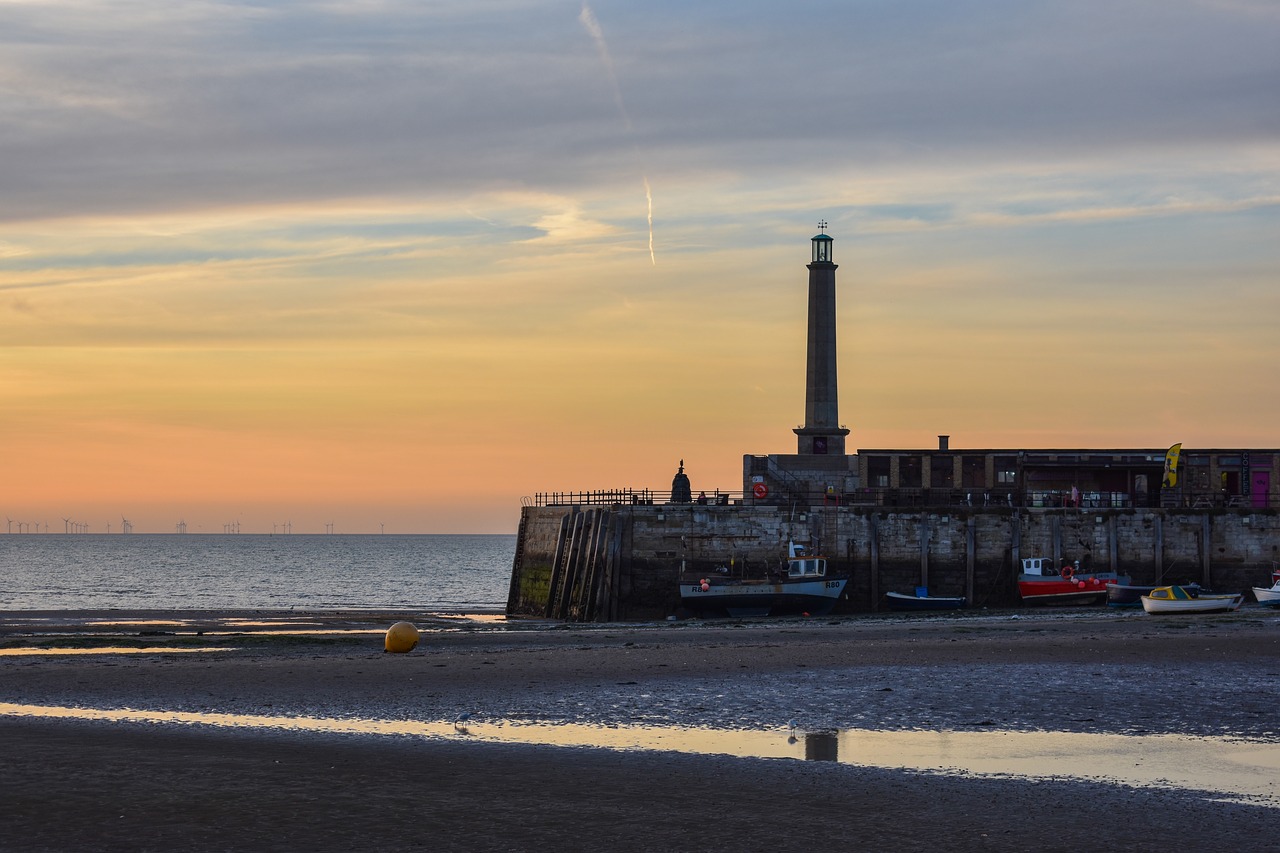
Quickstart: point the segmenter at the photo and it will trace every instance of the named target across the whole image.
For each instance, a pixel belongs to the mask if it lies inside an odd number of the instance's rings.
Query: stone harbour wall
[[[793,540],[829,558],[829,571],[851,574],[851,583],[836,612],[869,612],[883,609],[883,593],[927,586],[932,595],[967,595],[973,607],[1019,607],[1016,579],[1022,557],[1051,556],[1057,565],[1079,560],[1083,569],[1115,569],[1140,584],[1195,582],[1220,591],[1247,591],[1252,586],[1269,586],[1272,567],[1280,563],[1280,510],[1241,508],[1201,510],[1128,509],[1124,510],[972,508],[949,512],[834,506],[803,511],[777,507],[678,505],[653,505],[524,507],[507,609],[509,614],[590,621],[662,618],[680,613],[677,581],[682,565],[695,572],[710,572],[723,565],[755,572],[780,563]]]

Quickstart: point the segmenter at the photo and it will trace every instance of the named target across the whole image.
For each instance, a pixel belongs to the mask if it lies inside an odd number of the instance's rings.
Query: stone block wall
[[[766,506],[641,505],[613,507],[621,535],[616,582],[616,612],[621,619],[661,619],[679,611],[677,581],[682,565],[695,572],[711,572],[721,565],[756,572],[781,562],[791,541],[805,544],[828,558],[831,572],[850,573],[851,583],[837,613],[882,610],[885,591],[909,592],[925,584],[933,595],[967,595],[974,607],[1019,606],[1016,582],[1021,557],[1044,556],[1098,570],[1116,569],[1138,583],[1196,581],[1222,591],[1247,591],[1250,586],[1268,585],[1272,566],[1280,561],[1280,511],[1242,508],[1203,510],[1130,509],[1126,510],[967,508],[957,512],[907,511],[857,507],[830,507],[804,511]],[[524,507],[507,612],[542,616],[565,520],[580,507]]]

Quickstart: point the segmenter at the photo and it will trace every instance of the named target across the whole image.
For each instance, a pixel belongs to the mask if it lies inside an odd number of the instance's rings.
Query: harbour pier
[[[1135,584],[1196,583],[1220,591],[1245,591],[1266,584],[1280,561],[1280,449],[1169,446],[1103,449],[960,448],[942,434],[935,448],[845,450],[850,430],[840,422],[836,370],[836,283],[833,242],[824,224],[812,242],[809,270],[805,424],[795,429],[796,453],[743,456],[741,489],[692,490],[682,460],[669,492],[631,488],[542,493],[523,505],[507,606],[508,614],[578,621],[662,618],[680,614],[678,579],[681,571],[758,573],[779,563],[791,541],[827,558],[829,571],[852,578],[835,612],[873,612],[882,608],[885,593],[927,588],[931,595],[966,597],[971,607],[1019,606],[1017,579],[1023,557],[1035,557],[1127,574]]]

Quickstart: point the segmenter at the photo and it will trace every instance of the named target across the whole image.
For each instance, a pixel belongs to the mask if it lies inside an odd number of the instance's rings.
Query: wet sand
[[[583,627],[441,620],[413,613],[278,614],[274,613],[0,614],[0,645],[170,644],[225,648],[218,653],[0,657],[0,703],[411,720],[535,720],[600,725],[647,723],[778,730],[794,717],[807,729],[1025,730],[1226,735],[1276,742],[1280,736],[1280,613],[1248,607],[1236,614],[1189,619],[1103,611],[1013,612],[964,617],[693,622]],[[70,721],[0,715],[0,848],[20,850],[373,850],[725,850],[958,849],[1043,850],[1272,849],[1278,809],[1218,802],[1197,793],[1086,782],[954,777],[822,762],[482,743],[472,741]],[[380,630],[401,617],[434,628],[409,655],[384,654]]]

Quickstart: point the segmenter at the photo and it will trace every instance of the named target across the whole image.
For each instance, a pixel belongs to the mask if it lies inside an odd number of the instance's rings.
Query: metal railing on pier
[[[531,502],[534,506],[555,506],[578,505],[592,506],[657,505],[672,503],[672,492],[648,489],[626,489],[615,489],[535,493]],[[716,490],[696,493],[688,504],[699,504],[724,506],[741,503],[743,492]]]
[[[918,509],[968,508],[1097,509],[1126,509],[1146,507],[1197,509],[1263,508],[1280,506],[1280,500],[1274,495],[1248,496],[1185,492],[1178,495],[1058,489],[907,488],[869,487],[838,493],[802,488],[797,482],[780,489],[767,489],[763,498],[739,491],[718,489],[696,493],[687,504],[781,506],[818,508],[843,506]],[[580,491],[542,492],[522,499],[522,504],[538,506],[595,506],[672,505],[672,491],[624,488]]]

